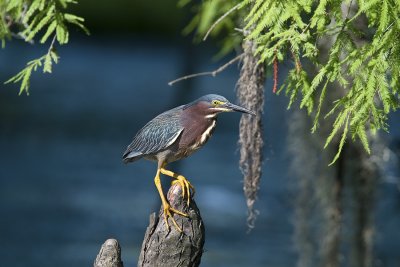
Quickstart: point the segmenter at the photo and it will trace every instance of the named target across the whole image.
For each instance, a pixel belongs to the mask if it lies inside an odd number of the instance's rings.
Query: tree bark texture
[[[193,198],[194,192],[192,193],[189,206],[187,204],[187,197],[183,198],[180,185],[175,184],[168,190],[167,199],[172,207],[189,215],[189,218],[174,214],[174,218],[183,231],[181,233],[176,229],[171,219],[169,219],[169,223],[170,227],[168,229],[163,216],[163,210],[162,206],[157,217],[155,213],[150,214],[150,222],[146,231],[138,263],[138,267],[195,267],[200,265],[201,256],[202,256],[205,237],[205,231],[200,212]],[[121,249],[116,239],[108,239],[102,246],[100,251],[94,263],[94,267],[123,267],[123,263],[121,260]]]
[[[154,212],[150,217],[150,222],[145,235],[138,263],[138,267],[173,267],[177,266],[188,267],[192,267],[199,266],[203,250],[205,235],[205,231],[202,219],[200,213],[192,197],[190,200],[190,206],[187,205],[186,196],[183,200],[181,187],[177,184],[171,186],[168,192],[167,199],[172,207],[189,215],[189,218],[174,214],[174,218],[183,231],[181,233],[176,229],[171,220],[169,220],[169,230],[166,224],[163,215],[163,211],[162,206],[157,217]]]

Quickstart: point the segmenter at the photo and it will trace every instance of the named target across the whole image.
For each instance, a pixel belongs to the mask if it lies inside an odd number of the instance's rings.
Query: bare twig
[[[191,78],[202,76],[210,75],[214,77],[219,73],[223,71],[229,66],[242,58],[244,54],[242,53],[231,60],[225,64],[221,66],[217,69],[213,71],[204,72],[192,74],[185,76],[179,78],[169,82],[169,83],[167,84],[171,86],[177,82]]]
[[[292,49],[290,49],[291,54],[295,63],[295,65],[297,73],[301,73],[300,72],[302,68],[302,65],[299,59]]]
[[[54,34],[54,35],[50,44],[49,48],[48,49],[48,53],[47,51],[48,55],[54,47],[55,42],[57,35],[58,34]]]
[[[245,32],[245,30],[241,28],[234,28],[235,31],[239,32],[244,34]]]
[[[203,39],[204,42],[208,37],[208,36],[211,32],[216,26],[217,25],[226,17],[231,13],[240,7],[241,3],[239,3],[233,7],[221,16],[218,20],[214,22],[207,32]]]
[[[27,40],[27,36],[23,34],[22,33],[22,32],[17,33],[11,32],[10,33],[13,38],[20,39],[33,45],[34,43],[34,41],[32,40]]]
[[[7,28],[8,28],[13,24],[13,20],[11,16],[7,15],[6,14],[4,18],[5,18]]]

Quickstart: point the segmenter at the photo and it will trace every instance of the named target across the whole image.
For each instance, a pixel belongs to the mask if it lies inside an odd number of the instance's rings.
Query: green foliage
[[[202,40],[213,23],[220,17],[241,1],[237,0],[228,1],[224,0],[204,0],[201,5],[196,5],[191,8],[195,15],[189,23],[183,30],[183,34],[187,35],[191,32],[195,31],[195,41],[199,42]],[[223,38],[219,42],[221,49],[216,57],[219,58],[236,49],[240,49],[242,40],[242,36],[239,32],[235,32],[234,28],[236,27],[236,19],[237,14],[245,14],[243,10],[235,10],[235,16],[229,16],[225,18],[219,23],[216,26],[211,33],[211,37],[219,36]],[[178,4],[181,8],[187,6],[192,0],[180,0]]]
[[[243,27],[246,34],[241,38],[254,41],[257,45],[256,53],[260,58],[260,62],[271,65],[276,58],[280,61],[293,61],[294,63],[280,91],[284,90],[289,99],[289,109],[299,98],[300,108],[305,108],[310,115],[314,117],[312,132],[317,130],[322,117],[335,116],[331,132],[326,141],[325,148],[337,137],[339,138],[339,149],[332,163],[338,158],[348,135],[354,140],[359,139],[367,152],[370,153],[367,135],[367,130],[374,132],[379,129],[387,130],[387,115],[399,107],[400,45],[400,2],[395,0],[368,0],[348,1],[326,0],[317,1],[311,0],[244,0],[242,1],[222,1],[225,5],[232,6],[240,2],[242,6],[241,10],[229,16],[230,22],[236,22],[225,37],[233,33],[233,27]],[[212,13],[207,9],[208,1],[204,1],[196,10],[202,10],[196,15],[202,17],[212,16],[206,23],[196,29],[203,33],[226,9]],[[338,89],[337,100],[332,103],[326,101],[327,90]],[[303,70],[300,62],[311,63],[317,69],[316,73]],[[230,24],[219,26],[227,28]]]
[[[84,19],[75,15],[64,12],[69,4],[76,4],[75,0],[0,0],[0,38],[4,49],[6,41],[14,37],[20,39],[32,44],[35,38],[40,37],[40,43],[43,44],[49,41],[50,45],[46,54],[36,59],[29,61],[24,69],[5,83],[16,83],[20,82],[20,94],[24,92],[29,94],[30,79],[32,72],[41,67],[44,73],[51,73],[52,69],[53,63],[58,63],[58,56],[55,47],[56,43],[63,45],[68,43],[69,39],[69,32],[67,26],[69,24],[73,24],[77,26],[87,33],[88,31],[83,24]]]

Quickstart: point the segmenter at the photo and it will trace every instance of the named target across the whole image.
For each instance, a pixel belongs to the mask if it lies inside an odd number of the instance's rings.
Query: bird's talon
[[[185,182],[185,186],[188,193],[187,204],[189,207],[190,203],[190,184],[187,180],[183,181]]]
[[[193,193],[195,193],[195,189],[193,185],[188,181],[189,186],[193,191]]]
[[[170,217],[174,225],[179,232],[182,232],[182,230],[178,225],[173,216],[171,213],[172,212],[178,214],[182,216],[188,217],[188,215],[182,212],[175,209],[174,209],[167,204],[168,205],[165,205],[163,209],[163,213],[164,219],[166,223],[167,229],[170,230],[170,227],[168,222],[168,218]]]
[[[189,217],[189,215],[185,213],[178,210],[174,209],[170,207],[169,210],[173,212],[174,213],[178,214],[185,217]]]
[[[185,194],[186,188],[184,181],[180,180],[179,179],[180,186],[181,184],[182,191],[182,195],[183,199],[185,198]],[[187,192],[188,199],[190,196],[190,192]]]
[[[186,188],[184,183],[182,182],[184,181],[178,180],[173,180],[171,184],[173,185],[178,184],[180,185],[182,193],[182,197],[184,200],[185,196],[185,190],[186,192],[185,188]],[[188,193],[188,196],[190,196],[190,193]]]
[[[182,176],[178,176],[177,180],[181,181],[182,184],[184,184],[182,188],[182,190],[186,190],[187,194],[187,203],[188,207],[190,205],[191,191],[190,191],[193,187],[189,181],[185,178]]]
[[[181,228],[179,227],[177,223],[173,217],[171,217],[171,218],[173,222],[173,223],[179,232],[183,232]]]
[[[168,221],[168,218],[166,214],[165,209],[163,215],[163,216],[166,223],[166,225],[169,232],[170,228]]]
[[[178,184],[181,186],[182,194],[182,198],[185,199],[186,194],[187,196],[187,202],[189,207],[191,195],[190,189],[194,187],[185,179],[177,179],[173,181],[172,180],[172,185]],[[185,193],[186,192],[188,193]]]

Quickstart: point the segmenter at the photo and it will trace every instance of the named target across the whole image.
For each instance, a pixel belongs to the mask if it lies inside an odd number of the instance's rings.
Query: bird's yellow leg
[[[194,188],[188,180],[183,176],[179,174],[173,172],[169,170],[166,170],[163,166],[160,170],[162,174],[172,177],[176,179],[171,183],[175,184],[178,183],[181,185],[182,189],[182,195],[184,199],[186,194],[187,196],[187,204],[189,207],[190,201],[190,189],[192,189],[195,193],[195,189]]]
[[[168,230],[169,228],[168,218],[169,216],[172,220],[173,224],[174,224],[178,231],[182,232],[182,230],[178,225],[172,215],[171,212],[187,217],[188,217],[188,215],[182,212],[172,208],[165,198],[162,188],[160,178],[160,169],[158,169],[154,181],[160,196],[162,202],[163,208],[163,214]]]

